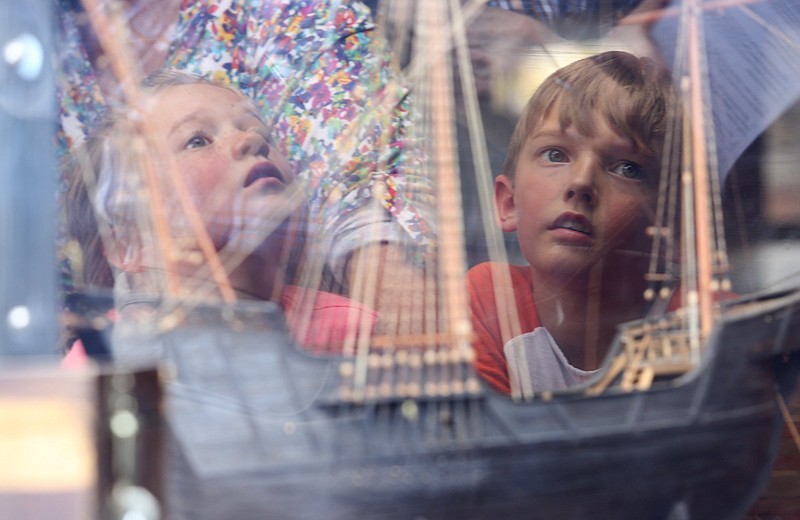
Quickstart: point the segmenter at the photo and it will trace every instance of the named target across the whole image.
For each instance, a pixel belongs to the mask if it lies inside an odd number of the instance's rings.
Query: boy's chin
[[[548,273],[551,278],[561,280],[565,283],[569,282],[586,281],[599,275],[606,277],[610,274],[624,278],[638,270],[629,259],[622,260],[613,258],[616,255],[603,255],[590,249],[571,248],[553,255],[540,265],[539,272]]]
[[[598,251],[590,247],[584,247],[557,245],[551,249],[550,254],[543,258],[544,261],[547,265],[547,269],[557,273],[578,273],[589,269],[602,258]]]

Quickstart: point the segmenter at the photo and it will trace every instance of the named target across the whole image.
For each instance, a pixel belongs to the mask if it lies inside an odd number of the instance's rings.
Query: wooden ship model
[[[677,13],[687,46],[680,59],[684,99],[682,158],[687,168],[682,191],[684,265],[677,279],[670,273],[651,273],[657,289],[680,286],[686,302],[678,311],[652,314],[622,327],[599,373],[583,386],[558,391],[502,396],[490,388],[474,373],[466,295],[457,164],[453,142],[452,90],[447,59],[452,41],[458,56],[467,8],[435,0],[426,5],[428,59],[412,62],[431,83],[430,122],[435,148],[431,154],[437,176],[440,246],[438,269],[431,284],[438,310],[425,332],[355,338],[344,354],[324,355],[305,352],[290,340],[279,306],[266,302],[225,302],[217,305],[197,304],[158,334],[122,339],[111,352],[148,346],[163,368],[169,430],[163,506],[169,518],[635,518],[740,518],[765,486],[775,454],[782,418],[778,402],[793,391],[800,366],[800,290],[753,294],[717,303],[711,294],[726,284],[724,245],[712,214],[719,208],[719,180],[709,148],[711,121],[705,102],[702,3],[688,0]],[[655,237],[669,236],[668,224],[652,229]],[[659,211],[665,222],[673,217],[665,200]]]

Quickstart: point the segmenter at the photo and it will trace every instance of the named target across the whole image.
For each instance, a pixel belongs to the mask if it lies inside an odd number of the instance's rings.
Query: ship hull
[[[248,403],[248,427],[258,441],[227,446],[207,442],[201,449],[181,425],[181,412],[210,413],[209,422],[239,416],[242,409],[214,418],[214,405],[199,411],[197,398],[182,408],[180,395],[173,395],[173,427],[167,495],[171,518],[482,518],[505,517],[540,518],[741,518],[766,484],[775,455],[782,422],[776,402],[776,392],[789,393],[796,382],[800,353],[800,293],[742,301],[730,307],[710,338],[699,367],[678,379],[657,382],[648,391],[624,392],[614,387],[595,397],[578,391],[555,395],[550,399],[519,403],[485,389],[480,395],[414,400],[414,414],[408,414],[407,400],[387,400],[355,405],[319,397],[335,390],[334,359],[311,359],[293,349],[273,349],[260,375],[273,381],[273,389],[285,384],[293,398],[276,406],[278,399]],[[168,352],[192,343],[193,334],[203,334],[202,329],[170,334]],[[229,452],[228,462],[240,456],[241,464],[210,470],[204,462]],[[240,332],[236,336],[239,347],[259,339]]]

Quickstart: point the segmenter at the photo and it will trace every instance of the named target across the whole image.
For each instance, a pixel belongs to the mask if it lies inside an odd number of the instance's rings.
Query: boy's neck
[[[598,265],[583,275],[567,278],[540,275],[534,270],[533,275],[534,299],[541,324],[547,329],[571,364],[575,367],[584,370],[593,370],[599,368],[611,345],[619,324],[643,317],[643,299],[644,281],[640,270],[631,270],[637,275],[622,275],[603,272],[602,266]]]

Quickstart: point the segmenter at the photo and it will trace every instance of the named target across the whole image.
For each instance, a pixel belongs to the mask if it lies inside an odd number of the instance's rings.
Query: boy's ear
[[[513,182],[507,175],[499,175],[495,180],[494,186],[495,214],[498,223],[504,232],[515,232],[517,228],[516,208],[514,197]]]

